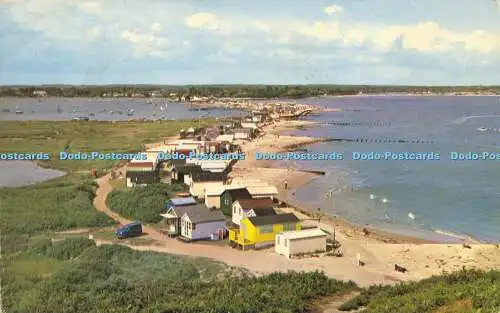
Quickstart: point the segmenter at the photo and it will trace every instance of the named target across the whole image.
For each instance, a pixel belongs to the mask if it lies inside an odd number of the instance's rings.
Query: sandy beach
[[[444,271],[452,271],[464,268],[496,269],[500,268],[500,249],[498,245],[479,243],[472,239],[466,239],[460,244],[445,244],[402,235],[393,234],[374,229],[353,224],[339,217],[333,217],[318,213],[306,203],[299,202],[294,196],[294,190],[316,177],[317,174],[308,173],[291,168],[279,168],[273,167],[274,161],[256,161],[254,157],[255,152],[281,152],[288,151],[291,146],[295,147],[321,141],[321,138],[278,135],[284,132],[299,127],[309,127],[313,122],[305,121],[282,121],[269,126],[265,127],[263,136],[242,146],[247,158],[237,163],[230,176],[234,177],[263,180],[276,186],[279,192],[278,198],[289,206],[280,210],[284,212],[292,212],[310,224],[336,234],[336,239],[341,242],[344,250],[343,260],[347,259],[352,260],[346,264],[339,260],[331,260],[332,264],[342,264],[347,272],[366,272],[367,278],[374,272],[383,275],[390,281],[395,279],[406,280],[417,280],[440,274]],[[362,270],[356,267],[354,261],[358,252],[366,264]],[[406,274],[395,273],[394,264],[402,265],[409,270]],[[288,189],[284,190],[284,181],[287,181]]]
[[[278,271],[313,271],[320,270],[330,277],[343,280],[351,280],[362,286],[377,284],[392,284],[404,281],[417,280],[463,268],[492,269],[500,269],[500,249],[499,245],[473,243],[461,244],[447,244],[432,242],[410,237],[386,233],[373,229],[364,229],[340,218],[320,215],[306,203],[301,203],[292,195],[295,189],[317,177],[317,174],[305,172],[291,168],[276,168],[273,161],[256,161],[254,157],[255,152],[283,152],[295,147],[321,141],[321,138],[278,135],[284,132],[300,126],[307,127],[312,122],[300,121],[287,121],[273,124],[265,127],[263,136],[256,140],[243,144],[242,149],[248,157],[235,165],[230,175],[234,178],[259,179],[275,185],[279,192],[278,198],[283,202],[284,206],[278,209],[282,212],[293,212],[308,226],[318,226],[330,233],[342,244],[343,257],[328,256],[294,259],[288,259],[275,253],[273,249],[241,251],[225,245],[197,242],[187,244],[166,236],[155,226],[145,225],[144,230],[155,243],[144,245],[136,245],[124,244],[136,250],[151,251],[209,258],[220,261],[230,266],[241,267],[257,275],[267,274]],[[104,201],[112,188],[110,183],[111,174],[98,179],[99,186],[94,203],[96,208],[123,224],[130,222],[109,209]],[[403,274],[394,270],[395,263],[404,267],[409,271]],[[356,260],[359,253],[364,266],[359,267]],[[284,191],[283,180],[288,182],[288,188]],[[98,240],[98,244],[106,244],[115,243]]]

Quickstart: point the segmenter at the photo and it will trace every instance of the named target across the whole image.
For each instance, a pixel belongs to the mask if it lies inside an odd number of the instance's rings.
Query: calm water
[[[347,138],[428,140],[430,144],[348,143],[323,143],[308,147],[311,151],[344,152],[345,161],[309,161],[295,162],[296,166],[304,168],[326,170],[328,174],[313,181],[296,191],[298,199],[314,203],[325,212],[341,216],[358,223],[375,225],[383,229],[435,239],[441,232],[491,241],[500,242],[500,161],[450,161],[450,152],[486,151],[500,153],[500,133],[486,133],[478,131],[478,127],[500,128],[500,102],[498,97],[359,97],[351,98],[311,100],[323,106],[348,108],[350,111],[336,113],[332,112],[308,118],[322,122],[335,121],[353,121],[360,125],[350,126],[340,126],[324,125],[303,131],[294,131],[298,135]],[[354,151],[361,152],[377,151],[412,152],[440,152],[441,161],[361,161],[351,160]],[[331,199],[325,195],[332,191]],[[408,218],[411,211],[415,219]]]
[[[70,120],[76,117],[88,116],[92,120],[125,120],[142,118],[151,119],[184,119],[197,118],[202,116],[211,117],[236,116],[243,114],[242,111],[221,109],[213,109],[205,111],[190,111],[188,106],[182,103],[169,102],[167,108],[162,110],[163,102],[159,99],[155,99],[153,103],[148,104],[146,99],[77,99],[55,98],[45,98],[40,100],[32,98],[0,98],[0,120]],[[134,110],[134,116],[126,115],[130,109]],[[16,114],[16,111],[22,111],[24,114]]]
[[[27,161],[0,161],[0,187],[17,187],[32,184],[65,175],[64,172],[56,170],[42,168],[31,162]]]

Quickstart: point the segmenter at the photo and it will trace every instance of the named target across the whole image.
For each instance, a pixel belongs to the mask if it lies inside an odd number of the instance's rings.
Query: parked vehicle
[[[141,223],[137,222],[132,222],[132,223],[125,225],[121,227],[116,230],[116,234],[119,239],[124,239],[126,238],[140,236],[142,233],[142,227]]]

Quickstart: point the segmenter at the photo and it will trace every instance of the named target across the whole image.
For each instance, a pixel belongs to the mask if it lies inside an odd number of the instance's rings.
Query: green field
[[[0,122],[0,146],[2,152],[43,152],[51,154],[51,160],[39,162],[42,166],[60,169],[67,171],[87,171],[93,168],[101,170],[109,169],[117,162],[108,160],[77,161],[59,160],[59,153],[64,151],[73,152],[83,151],[88,152],[138,152],[142,150],[142,145],[159,141],[166,137],[178,134],[179,130],[198,124],[198,120],[179,120],[177,121],[157,121],[153,122],[129,121],[118,122],[100,121],[6,121]],[[200,119],[200,127],[214,123],[214,119]]]

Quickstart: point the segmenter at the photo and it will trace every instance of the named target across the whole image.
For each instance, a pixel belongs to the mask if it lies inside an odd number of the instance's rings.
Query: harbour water
[[[195,110],[183,103],[173,102],[168,103],[161,99],[155,99],[150,103],[145,99],[130,99],[126,98],[110,99],[63,98],[0,98],[0,120],[69,120],[82,117],[89,117],[90,120],[113,120],[146,119],[186,119],[206,117],[238,116],[244,113],[242,111],[217,108],[212,108],[208,110]]]
[[[44,169],[33,163],[28,161],[0,161],[0,187],[17,187],[36,183],[51,179],[65,175],[65,173],[61,171],[50,169]]]
[[[340,216],[359,224],[368,224],[385,230],[432,239],[445,234],[447,238],[470,237],[483,241],[500,242],[500,181],[498,177],[500,170],[500,160],[475,160],[454,161],[450,159],[450,152],[485,152],[500,153],[500,132],[480,132],[478,128],[500,128],[500,103],[498,97],[348,97],[331,99],[309,100],[324,107],[343,108],[344,112],[329,112],[307,118],[324,123],[305,130],[295,130],[293,134],[306,136],[363,139],[363,142],[326,142],[307,147],[310,152],[343,152],[343,161],[286,161],[282,166],[294,165],[300,168],[324,170],[328,174],[312,181],[296,190],[296,198],[319,206],[323,212]],[[429,161],[379,160],[352,160],[353,152],[373,152],[434,152],[440,154],[440,160]],[[400,139],[414,141],[414,143],[388,143]],[[333,121],[348,125],[336,126],[329,124]]]

